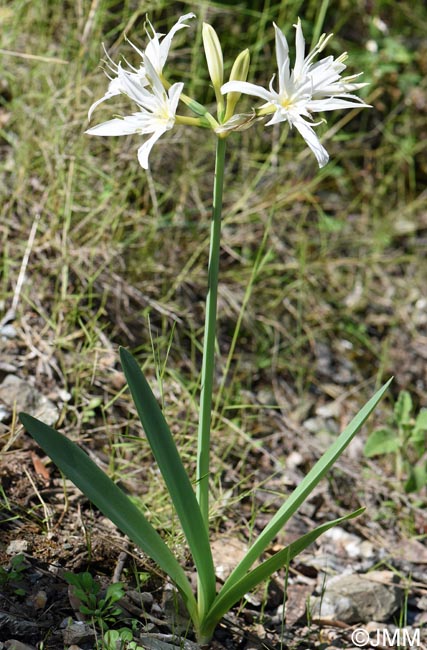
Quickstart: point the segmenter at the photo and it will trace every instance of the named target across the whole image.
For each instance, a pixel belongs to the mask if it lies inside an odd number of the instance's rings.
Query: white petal
[[[121,92],[119,80],[116,78],[111,80],[107,91],[104,96],[100,99],[94,102],[89,109],[88,114],[88,120],[90,121],[92,115],[94,111],[98,105],[112,97],[117,95]]]
[[[143,51],[142,51],[131,41],[125,36],[126,41],[128,42],[139,55],[142,59],[143,55]]]
[[[296,35],[295,39],[296,49],[296,56],[294,70],[294,78],[299,78],[303,70],[305,51],[305,42],[304,38],[300,19],[298,18],[296,29]]]
[[[140,106],[151,107],[153,95],[146,86],[142,85],[137,75],[127,72],[120,67],[118,73],[122,92],[126,95]]]
[[[165,92],[164,87],[157,71],[153,65],[150,59],[147,55],[144,55],[144,62],[149,80],[153,90],[155,90],[158,94],[162,94]]]
[[[148,162],[148,158],[150,153],[153,146],[161,136],[162,136],[166,129],[158,128],[149,139],[145,141],[143,145],[139,147],[138,152],[138,160],[140,164],[143,168],[147,170],[149,166]]]
[[[307,107],[310,111],[315,112],[319,112],[346,109],[354,107],[364,108],[370,106],[364,103],[362,99],[361,99],[354,95],[354,101],[347,99],[337,97],[337,98],[334,97],[316,100],[312,100],[308,102]],[[345,97],[351,97],[349,94]]]
[[[340,75],[333,63],[331,57],[331,61],[324,60],[321,64],[316,67],[312,65],[307,75],[312,81],[313,87],[313,92],[315,92],[319,89],[322,90],[324,85],[331,84],[340,81]]]
[[[268,126],[276,124],[281,122],[288,121],[290,124],[291,122],[287,113],[288,112],[282,111],[279,109],[274,112],[271,118],[268,122],[266,122],[265,126]]]
[[[117,136],[133,134],[139,132],[139,128],[137,122],[129,117],[127,118],[115,118],[93,127],[85,131],[86,134],[100,136]]]
[[[295,127],[299,132],[302,136],[309,147],[313,152],[317,160],[320,168],[326,165],[329,159],[329,156],[325,148],[321,144],[316,134],[312,128],[307,123],[302,120],[298,120],[293,123]]]
[[[275,32],[276,57],[279,74],[280,75],[285,66],[289,66],[289,49],[287,41],[285,36],[275,23],[273,23]]]
[[[320,88],[316,89],[313,93],[313,97],[318,98],[322,98],[322,96],[341,96],[346,97],[348,93],[366,86],[369,85],[368,83],[352,84],[343,83],[342,81],[338,81],[329,85],[325,84]]]
[[[247,82],[241,81],[229,81],[222,86],[221,89],[222,94],[225,94],[229,92],[238,92],[258,97],[267,101],[267,102],[271,102],[277,97],[277,93],[273,93],[258,85]]]
[[[150,39],[148,44],[143,54],[148,58],[149,58],[153,66],[158,72],[160,74],[162,71],[165,61],[166,60],[162,61],[161,56],[159,36],[161,37],[162,35],[155,32],[150,22],[149,24],[153,32],[153,37],[149,37]]]
[[[317,78],[317,75],[320,74],[320,70],[328,70],[337,75],[338,79],[340,75],[346,68],[346,65],[339,61],[334,60],[333,56],[330,55],[309,66],[309,71],[312,76]]]
[[[113,96],[120,93],[120,90],[116,93],[110,93],[107,91],[103,97],[93,103],[90,107],[88,113],[88,119],[90,122],[94,109],[95,111],[96,107]]]
[[[172,40],[176,32],[185,27],[189,27],[183,21],[196,17],[194,13],[188,13],[179,18],[179,19],[171,29],[167,35],[163,37],[162,41],[160,43],[159,38],[160,34],[154,33],[154,37],[150,41],[145,51],[145,55],[149,58],[156,71],[160,74],[162,71],[169,53]]]
[[[163,39],[160,46],[161,54],[161,61],[164,66],[165,62],[169,53],[170,48],[173,37],[177,31],[185,27],[188,27],[188,25],[184,24],[184,21],[196,17],[194,13],[188,13],[179,18],[177,22]]]
[[[183,90],[184,84],[180,82],[181,83],[176,83],[171,86],[168,92],[169,102],[169,108],[171,115],[175,115],[180,96]]]

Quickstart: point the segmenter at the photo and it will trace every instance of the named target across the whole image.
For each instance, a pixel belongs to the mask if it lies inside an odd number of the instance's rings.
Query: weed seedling
[[[400,482],[406,475],[404,486],[406,492],[414,492],[419,490],[427,484],[426,436],[427,432],[427,409],[421,409],[415,418],[413,403],[410,393],[404,390],[399,395],[394,407],[393,414],[388,426],[373,431],[367,439],[364,451],[366,457],[394,454],[395,463],[395,475]]]
[[[124,595],[123,584],[118,582],[109,585],[104,596],[100,595],[101,588],[90,573],[86,572],[75,574],[67,571],[64,575],[65,580],[73,587],[73,596],[80,602],[79,611],[86,616],[91,618],[94,623],[104,632],[113,624],[117,622],[117,618],[122,614],[121,608],[115,605]]]
[[[103,637],[103,641],[102,650],[144,650],[144,647],[137,644],[137,642],[133,641],[133,633],[129,628],[125,627],[116,630],[108,630]]]
[[[22,587],[19,587],[19,583],[23,580],[23,575],[28,567],[25,561],[25,556],[22,554],[18,554],[11,559],[9,568],[0,567],[0,586],[11,588],[16,596],[24,596],[26,592]]]

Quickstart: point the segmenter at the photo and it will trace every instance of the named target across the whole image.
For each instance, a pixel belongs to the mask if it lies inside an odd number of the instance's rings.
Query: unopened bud
[[[245,48],[237,57],[233,65],[230,75],[229,81],[246,81],[249,71],[250,57],[249,50]],[[234,113],[236,105],[240,98],[241,94],[240,92],[231,92],[227,94],[226,111],[224,121],[229,120]]]
[[[220,88],[223,83],[223,58],[221,46],[217,35],[212,26],[206,23],[203,23],[202,36],[206,59],[210,76],[216,95],[220,94]]]

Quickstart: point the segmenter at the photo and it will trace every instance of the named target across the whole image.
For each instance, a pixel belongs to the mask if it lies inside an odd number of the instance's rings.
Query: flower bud
[[[250,60],[249,50],[245,48],[237,57],[233,65],[230,75],[229,81],[246,81],[248,75]],[[230,92],[227,96],[226,113],[224,118],[224,122],[230,119],[234,112],[236,105],[240,98],[241,94],[240,92]]]
[[[206,23],[203,23],[202,35],[204,48],[210,77],[217,97],[221,95],[220,88],[223,83],[223,58],[221,46],[217,35],[212,26]]]

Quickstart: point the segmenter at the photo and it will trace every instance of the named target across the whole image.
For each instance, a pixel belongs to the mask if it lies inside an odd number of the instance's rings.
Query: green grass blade
[[[278,532],[298,509],[326,473],[345,449],[384,395],[392,379],[390,379],[362,408],[336,440],[317,462],[307,475],[268,523],[249,550],[247,554],[230,575],[224,586],[229,580],[231,584],[243,577],[250,568],[270,543]]]
[[[363,513],[366,508],[361,508],[349,514],[329,522],[324,523],[295,541],[263,562],[243,577],[232,583],[228,580],[223,586],[204,620],[201,621],[201,633],[207,636],[212,633],[217,623],[231,608],[237,602],[261,582],[267,579],[275,572],[281,568],[288,565],[290,561],[304,550],[322,534],[332,527]]]
[[[24,427],[59,468],[95,505],[105,515],[124,533],[160,566],[175,583],[181,592],[193,622],[197,627],[198,621],[197,605],[189,582],[183,570],[168,547],[160,536],[137,507],[127,496],[88,456],[80,447],[60,433],[28,414],[20,413],[19,418]]]
[[[122,365],[135,404],[154,456],[162,474],[168,489],[185,535],[197,569],[201,590],[199,597],[200,606],[199,611],[201,615],[209,608],[216,594],[215,583],[215,574],[209,540],[198,502],[187,473],[183,465],[170,430],[154,395],[133,356],[123,348],[120,348],[120,356]]]

